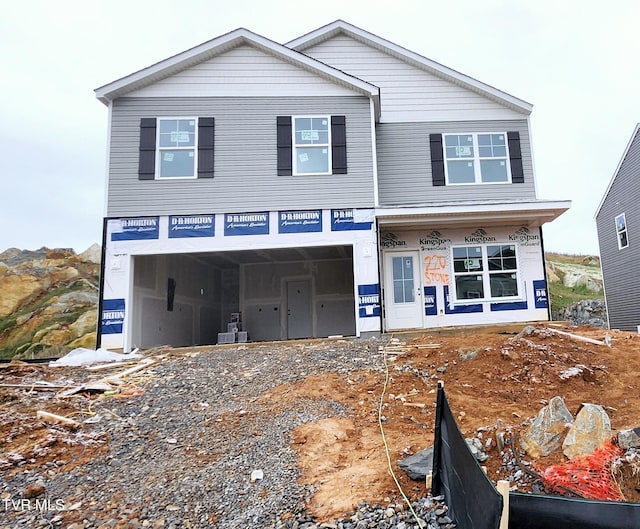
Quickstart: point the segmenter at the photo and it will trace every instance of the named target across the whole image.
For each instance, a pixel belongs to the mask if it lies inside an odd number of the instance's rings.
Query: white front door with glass
[[[417,252],[386,253],[385,263],[386,273],[385,296],[386,326],[387,330],[409,329],[423,327],[423,304],[421,290],[419,253]]]

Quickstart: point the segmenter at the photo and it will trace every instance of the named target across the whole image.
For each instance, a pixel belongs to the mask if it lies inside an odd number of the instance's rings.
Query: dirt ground
[[[308,378],[300,383],[279,388],[263,398],[274,401],[294,399],[299,396],[329,397],[349,405],[354,411],[351,417],[330,419],[302,426],[294,432],[293,444],[299,455],[303,482],[316,484],[319,488],[312,501],[312,508],[319,517],[331,517],[347,511],[359,500],[382,502],[398,495],[386,455],[380,448],[383,441],[377,414],[382,403],[382,428],[389,448],[391,465],[404,491],[411,500],[426,493],[426,484],[409,479],[397,465],[398,461],[433,444],[436,388],[439,380],[443,381],[449,401],[463,435],[471,437],[482,431],[485,439],[494,436],[498,425],[504,431],[520,432],[551,398],[561,395],[574,417],[582,403],[600,404],[607,411],[614,431],[640,426],[640,336],[627,332],[606,331],[611,340],[611,347],[596,345],[546,331],[547,327],[539,326],[539,332],[524,337],[494,332],[476,332],[472,334],[397,336],[398,343],[387,348],[389,378],[385,394],[381,397],[386,376],[378,373],[362,373],[345,380],[338,376]],[[585,327],[566,327],[563,331],[602,341],[606,339],[604,330]],[[502,461],[493,443],[486,466],[489,478],[500,479],[496,472]],[[567,460],[561,453],[531,463],[538,470]],[[640,498],[635,481],[623,490],[628,501],[639,502]],[[564,378],[563,372],[578,365],[586,366],[581,375]]]
[[[563,396],[568,409],[575,415],[582,403],[600,404],[607,411],[614,431],[640,426],[640,335],[592,328],[537,325],[533,334],[518,336],[514,332],[481,331],[432,334],[398,334],[380,351],[389,369],[361,371],[347,377],[338,374],[312,375],[296,383],[277,386],[260,399],[273,413],[299,398],[332,399],[348,406],[347,417],[332,417],[294,429],[291,442],[299,458],[300,480],[317,488],[309,507],[321,520],[342,516],[361,501],[383,504],[400,495],[389,470],[390,465],[407,497],[414,500],[428,492],[424,482],[411,481],[397,465],[398,461],[433,444],[436,389],[438,381],[443,381],[450,404],[464,435],[472,438],[481,430],[484,439],[495,437],[495,430],[520,432],[553,396]],[[45,408],[50,412],[82,420],[91,415],[92,394],[75,399],[51,400],[51,391],[27,391],[30,384],[47,380],[62,385],[72,382],[73,368],[50,369],[46,365],[15,363],[0,367],[0,472],[15,472],[17,462],[7,459],[7,454],[19,454],[23,458],[22,469],[52,463],[62,472],[68,464],[79,465],[106,449],[109,439],[79,432],[53,435],[44,422],[33,420],[36,410]],[[488,451],[487,472],[495,480],[502,460],[494,443]],[[598,345],[552,332],[551,328],[598,340],[610,340],[610,346]],[[544,460],[530,461],[537,470],[564,460],[564,456],[556,454]],[[622,489],[628,501],[639,502],[638,482]]]

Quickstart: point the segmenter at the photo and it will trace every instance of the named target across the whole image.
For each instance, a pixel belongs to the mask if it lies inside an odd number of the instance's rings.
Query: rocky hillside
[[[575,324],[589,324],[605,328],[607,322],[606,309],[604,301],[602,273],[598,256],[569,255],[553,253],[547,253],[546,258],[546,265],[553,320],[568,320]]]
[[[95,348],[95,336],[97,321],[98,285],[101,251],[97,244],[78,255],[71,249],[53,249],[43,248],[33,251],[12,248],[0,253],[0,354],[0,359],[15,358],[41,358],[61,356],[75,347]]]

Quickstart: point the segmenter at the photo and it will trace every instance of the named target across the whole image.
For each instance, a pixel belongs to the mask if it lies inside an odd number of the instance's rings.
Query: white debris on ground
[[[106,362],[124,362],[138,359],[143,356],[135,351],[134,352],[125,354],[113,352],[103,348],[95,350],[84,348],[75,348],[66,355],[56,360],[49,363],[50,366],[80,366]]]

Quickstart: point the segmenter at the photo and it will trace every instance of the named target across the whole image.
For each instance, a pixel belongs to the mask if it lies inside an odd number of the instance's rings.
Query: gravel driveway
[[[56,461],[1,479],[3,499],[24,497],[29,486],[44,486],[46,500],[54,504],[45,510],[33,509],[33,499],[26,510],[0,504],[0,528],[64,527],[69,529],[92,528],[258,528],[313,528],[317,527],[362,528],[418,527],[400,520],[409,519],[402,506],[378,508],[362,505],[358,514],[351,519],[321,525],[305,512],[305,503],[315,490],[299,483],[294,451],[289,447],[291,430],[305,423],[350,413],[343,404],[330,400],[299,400],[278,407],[259,398],[273,387],[327,371],[347,375],[357,370],[384,370],[380,339],[351,339],[240,345],[173,351],[142,374],[137,383],[145,393],[127,399],[101,398],[92,402],[92,422],[82,424],[83,433],[107,440],[102,451],[86,463],[64,472],[56,472]],[[431,500],[426,498],[419,507],[425,519],[434,518]],[[64,503],[64,510],[57,511],[56,505]]]

